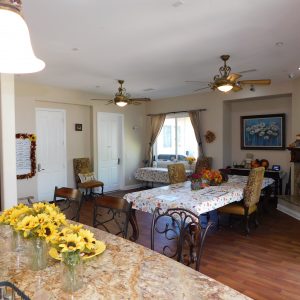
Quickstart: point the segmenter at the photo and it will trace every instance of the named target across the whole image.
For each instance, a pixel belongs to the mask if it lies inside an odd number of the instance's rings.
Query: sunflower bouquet
[[[104,251],[106,247],[104,243],[95,239],[94,235],[90,230],[84,229],[82,224],[74,225],[76,224],[69,224],[62,229],[51,242],[52,247],[50,250],[50,255],[54,258],[62,260],[68,264],[68,260],[71,263],[74,257],[81,257],[84,259],[86,259],[96,255]]]
[[[185,158],[187,159],[185,160],[187,160],[189,165],[191,165],[196,161],[195,157],[189,156]]]
[[[58,234],[56,239],[52,241],[52,247],[49,252],[50,256],[54,258],[62,261],[64,275],[62,279],[63,289],[67,291],[72,292],[82,287],[81,268],[81,263],[82,259],[86,259],[101,253],[105,250],[106,247],[104,243],[95,239],[94,235],[91,231],[84,229],[82,224],[76,225],[70,224],[63,228]]]

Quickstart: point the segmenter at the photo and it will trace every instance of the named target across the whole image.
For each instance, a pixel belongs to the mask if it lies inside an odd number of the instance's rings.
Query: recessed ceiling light
[[[276,42],[275,45],[275,46],[280,47],[281,47],[285,44],[283,42],[279,41],[280,42]]]
[[[300,70],[300,66],[299,65],[298,70]]]

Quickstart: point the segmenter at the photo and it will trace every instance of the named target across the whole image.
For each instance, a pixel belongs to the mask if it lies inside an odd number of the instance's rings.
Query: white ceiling
[[[229,63],[234,73],[255,68],[258,71],[244,74],[243,79],[252,79],[271,78],[273,82],[287,80],[289,73],[299,74],[300,58],[300,0],[233,0],[229,1],[215,0],[128,0],[23,0],[23,13],[29,27],[33,46],[37,56],[46,62],[46,69],[39,73],[20,76],[25,80],[54,86],[78,89],[110,97],[117,91],[116,79],[124,79],[127,90],[133,97],[151,97],[152,99],[193,93],[195,89],[205,86],[205,83],[185,83],[186,80],[210,81],[222,64],[219,58],[220,54],[231,54]],[[281,47],[274,45],[278,42],[284,42]],[[155,91],[143,91],[150,88]],[[78,51],[71,50],[78,47]]]

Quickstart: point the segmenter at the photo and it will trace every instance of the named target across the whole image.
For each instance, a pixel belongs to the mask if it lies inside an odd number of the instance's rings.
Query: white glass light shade
[[[226,85],[221,85],[217,87],[217,89],[223,92],[227,92],[231,90],[233,87],[231,84],[224,84]]]
[[[128,103],[124,101],[120,101],[118,102],[115,103],[120,107],[123,107],[127,105]]]
[[[40,71],[45,67],[45,63],[36,57],[32,49],[28,27],[24,20],[18,13],[0,7],[0,39],[1,43],[0,50],[0,73],[32,73]]]

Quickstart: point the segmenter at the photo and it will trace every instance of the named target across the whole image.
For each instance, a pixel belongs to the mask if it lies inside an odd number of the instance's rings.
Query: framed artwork
[[[245,116],[241,116],[241,149],[272,150],[285,150],[285,114],[271,114],[267,115],[261,115]]]
[[[82,131],[82,124],[77,124],[79,123],[75,124],[75,131]]]

